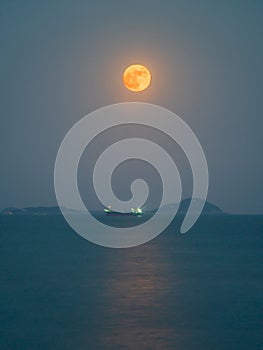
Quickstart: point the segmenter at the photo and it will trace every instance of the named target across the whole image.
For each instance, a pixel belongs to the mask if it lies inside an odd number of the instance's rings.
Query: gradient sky
[[[262,116],[263,50],[262,46],[263,28],[262,21],[263,1],[142,1],[138,2],[122,1],[19,1],[2,0],[0,7],[0,127],[1,153],[0,208],[9,206],[56,205],[53,183],[53,171],[56,154],[62,139],[74,123],[93,110],[113,103],[129,101],[140,101],[152,103],[168,108],[184,119],[197,135],[207,157],[210,175],[210,185],[208,199],[229,213],[263,213],[263,157]],[[152,71],[153,79],[151,88],[139,94],[135,94],[125,89],[121,80],[121,75],[125,67],[135,62],[144,64]]]

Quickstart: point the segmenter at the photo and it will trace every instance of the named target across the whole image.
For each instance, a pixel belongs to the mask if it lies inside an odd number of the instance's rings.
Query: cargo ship
[[[131,208],[131,211],[129,212],[118,212],[111,209],[111,206],[108,206],[108,207],[104,209],[104,213],[108,216],[142,216],[143,212],[141,208]]]

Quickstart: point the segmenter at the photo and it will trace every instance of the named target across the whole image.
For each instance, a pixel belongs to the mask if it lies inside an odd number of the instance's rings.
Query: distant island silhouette
[[[207,201],[206,201],[202,211],[202,214],[210,215],[223,214],[227,214],[217,206]],[[177,212],[177,214],[180,214],[185,215],[185,214],[187,211],[190,204],[191,199],[189,198],[182,200],[179,206],[179,208]],[[176,204],[168,204],[163,207],[163,211],[172,209],[175,205]],[[197,199],[192,199],[195,201],[201,201],[200,199],[196,198]]]
[[[35,207],[27,207],[23,208],[9,207],[0,210],[0,215],[3,216],[14,215],[18,216],[25,215],[36,215],[40,216],[45,215],[62,215],[59,206],[49,206],[51,207],[43,206],[37,206]],[[223,211],[217,206],[207,201],[206,200],[202,213],[204,215],[217,215],[228,214]],[[187,211],[191,200],[192,199],[188,198],[181,201],[177,214],[184,215]],[[172,210],[177,204],[169,204],[162,208],[163,212]],[[104,212],[97,210],[91,210],[91,213],[99,214]],[[71,209],[66,209],[73,214],[78,212],[78,211]],[[144,209],[144,213],[150,213],[154,211],[148,211]],[[193,199],[197,201],[201,199]]]

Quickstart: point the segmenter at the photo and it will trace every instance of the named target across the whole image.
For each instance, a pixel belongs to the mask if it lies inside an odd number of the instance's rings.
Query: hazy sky
[[[263,120],[262,116],[263,50],[262,46],[263,28],[263,1],[184,1],[146,1],[132,2],[123,0],[117,1],[50,1],[18,1],[2,0],[0,7],[0,75],[1,159],[0,208],[9,206],[56,205],[53,182],[53,171],[56,154],[62,139],[74,123],[93,110],[112,103],[130,101],[143,101],[163,106],[173,111],[186,121],[199,138],[207,157],[210,175],[209,200],[230,213],[263,213],[263,156]],[[152,71],[153,79],[151,88],[139,94],[131,93],[122,86],[121,75],[124,67],[135,62],[143,63]]]

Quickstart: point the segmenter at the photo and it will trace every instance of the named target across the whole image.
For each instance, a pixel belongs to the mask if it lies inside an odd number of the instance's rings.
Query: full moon
[[[126,88],[130,90],[135,92],[139,92],[145,90],[150,85],[151,79],[151,74],[149,70],[144,66],[139,64],[135,64],[137,65],[132,65],[126,68],[123,74],[123,81]]]

